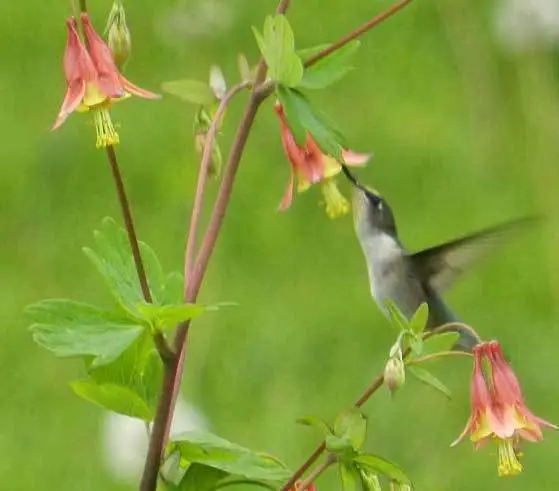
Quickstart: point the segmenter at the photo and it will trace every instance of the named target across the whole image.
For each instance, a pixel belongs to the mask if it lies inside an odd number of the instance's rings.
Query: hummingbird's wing
[[[420,251],[409,256],[417,275],[439,293],[452,284],[459,275],[492,251],[505,243],[529,223],[534,223],[538,217],[528,217],[499,225],[431,248]]]

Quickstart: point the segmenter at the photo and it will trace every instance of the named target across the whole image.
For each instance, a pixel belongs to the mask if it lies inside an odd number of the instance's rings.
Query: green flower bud
[[[405,368],[403,360],[402,360],[401,352],[390,357],[387,362],[384,371],[384,385],[392,392],[400,388],[405,382]]]
[[[107,43],[111,52],[116,65],[121,71],[131,55],[131,37],[130,32],[126,23],[125,12],[124,7],[121,0],[115,0],[109,14],[105,32],[107,39]]]

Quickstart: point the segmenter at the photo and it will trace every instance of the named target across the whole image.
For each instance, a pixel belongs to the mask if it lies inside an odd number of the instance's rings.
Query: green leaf
[[[308,100],[302,93],[297,90],[279,85],[277,88],[277,94],[284,111],[288,123],[298,143],[302,144],[308,131],[311,134],[323,153],[330,155],[339,160],[341,159],[341,150],[345,146],[343,137],[331,121],[321,112],[313,108]]]
[[[417,334],[421,334],[424,330],[427,324],[429,312],[428,303],[423,302],[418,308],[412,317],[409,323],[410,328],[413,332]]]
[[[369,469],[361,467],[359,470],[361,477],[364,491],[382,491],[379,479],[377,474]]]
[[[268,74],[271,79],[286,86],[291,87],[297,86],[303,77],[303,65],[301,60],[295,51],[295,45],[293,32],[287,18],[283,15],[277,15],[273,16],[268,16],[265,21],[263,35],[260,34],[257,29],[253,27],[253,31],[261,52],[265,60],[268,67]]]
[[[412,485],[410,480],[402,468],[396,464],[379,456],[370,454],[364,454],[356,457],[354,461],[357,466],[361,469],[364,470],[385,476],[388,478],[401,484]]]
[[[163,366],[160,358],[154,346],[150,333],[146,332],[135,341],[122,355],[111,363],[100,367],[90,367],[89,374],[90,381],[99,385],[110,384],[125,387],[138,395],[154,413],[156,406],[163,376]]]
[[[342,491],[356,491],[359,476],[357,470],[351,463],[341,462],[339,465],[339,471],[341,482],[342,487]]]
[[[331,435],[333,432],[329,425],[321,419],[311,416],[307,416],[309,417],[298,418],[297,423],[308,426],[314,427],[320,430],[324,435],[324,436]]]
[[[337,454],[341,459],[345,461],[350,460],[355,454],[351,440],[346,436],[326,435],[325,440],[325,445],[328,451],[332,453]]]
[[[455,343],[459,340],[460,334],[456,332],[447,332],[432,336],[424,340],[424,354],[431,354],[451,350]]]
[[[305,70],[303,77],[299,85],[301,87],[312,89],[319,89],[327,87],[338,81],[354,68],[349,64],[351,58],[356,52],[361,44],[358,40],[354,40],[342,48],[332,53],[325,58],[317,62]]]
[[[88,356],[93,357],[92,366],[100,366],[112,362],[132,344],[147,329],[126,316],[116,313],[105,311],[91,305],[64,299],[51,299],[41,301],[27,307],[26,312],[36,322],[30,326],[35,342],[49,350],[59,357],[71,357]]]
[[[352,448],[356,451],[360,450],[365,440],[367,425],[367,419],[359,409],[355,407],[351,407],[341,412],[336,419],[334,425],[334,432],[338,437],[346,438],[350,441]]]
[[[181,80],[169,81],[161,83],[162,90],[181,99],[182,100],[191,103],[204,106],[209,105],[216,99],[208,83],[202,82],[197,80],[183,79]]]
[[[216,468],[200,464],[192,463],[188,468],[178,487],[178,490],[183,491],[212,491],[217,483],[217,482],[226,477],[228,473]]]
[[[330,46],[330,43],[322,43],[324,44],[317,45],[310,47],[296,50],[296,52],[301,59],[305,62],[310,58],[322,51]]]
[[[106,281],[116,301],[131,313],[135,313],[134,305],[141,303],[144,299],[131,253],[125,231],[117,226],[116,222],[110,218],[105,218],[102,222],[101,230],[93,232],[97,244],[96,251],[89,248],[83,248],[84,252],[92,261]]]
[[[99,385],[93,382],[85,380],[71,382],[70,386],[75,393],[84,399],[111,411],[148,421],[153,420],[153,413],[144,400],[137,394],[130,389],[118,385],[110,384],[103,384]]]
[[[419,380],[423,383],[431,387],[440,392],[448,398],[451,399],[451,393],[447,387],[437,378],[425,369],[415,366],[408,366],[408,371]]]
[[[423,350],[423,340],[419,337],[410,332],[410,335],[407,337],[410,348],[412,351],[416,356],[420,356],[422,354]]]
[[[398,308],[391,300],[387,298],[384,302],[393,326],[400,331],[409,329],[409,323],[408,319],[404,316]]]
[[[179,451],[182,459],[192,463],[197,463],[250,479],[259,480],[282,481],[288,478],[291,474],[284,464],[275,458],[265,454],[254,452],[248,449],[228,441],[210,433],[201,431],[187,431],[173,438],[172,447]]]
[[[164,305],[162,306],[144,303],[136,306],[139,313],[158,329],[176,325],[181,322],[197,317],[205,312],[206,308],[202,306],[194,304]]]

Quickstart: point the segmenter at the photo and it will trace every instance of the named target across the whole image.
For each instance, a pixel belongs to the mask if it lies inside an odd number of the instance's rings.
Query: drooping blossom
[[[71,113],[75,111],[79,112],[92,111],[95,123],[97,135],[97,147],[104,147],[118,143],[119,138],[113,125],[108,110],[111,103],[133,95],[150,99],[156,99],[161,96],[137,87],[122,76],[116,67],[109,48],[93,28],[87,14],[83,13],[81,17],[84,32],[85,46],[81,41],[77,29],[77,22],[73,17],[66,20],[68,36],[63,59],[63,69],[67,88],[65,96],[58,115],[51,129],[54,130],[60,127]]]
[[[308,189],[314,184],[319,184],[325,201],[326,214],[332,219],[349,212],[349,203],[341,193],[333,177],[341,172],[342,167],[333,157],[323,154],[317,144],[309,133],[306,134],[304,146],[298,144],[287,122],[282,106],[277,102],[274,108],[280,123],[280,133],[283,149],[290,163],[290,176],[289,181],[278,209],[283,211],[290,207],[293,199],[293,189],[295,185],[295,179],[297,179],[297,191],[302,192]],[[346,150],[342,150],[342,158],[348,166],[363,166],[370,158],[370,154],[361,154]]]
[[[504,359],[499,344],[495,341],[483,343],[473,348],[473,357],[474,361],[470,392],[471,414],[463,432],[452,445],[456,445],[469,433],[475,449],[491,440],[497,442],[499,455],[498,470],[499,476],[516,475],[522,471],[518,450],[521,439],[536,442],[542,440],[542,426],[557,429],[555,425],[536,416],[529,410],[524,401],[518,380],[511,368]]]

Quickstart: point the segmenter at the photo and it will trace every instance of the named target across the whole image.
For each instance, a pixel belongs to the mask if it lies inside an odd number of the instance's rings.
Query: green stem
[[[416,358],[410,360],[405,362],[406,365],[413,365],[429,361],[443,357],[454,357],[458,356],[467,357],[471,358],[473,356],[470,353],[462,351],[444,351],[435,353]]]
[[[323,463],[316,467],[308,476],[298,487],[298,491],[304,491],[327,469],[335,462],[335,458],[331,453]]]

